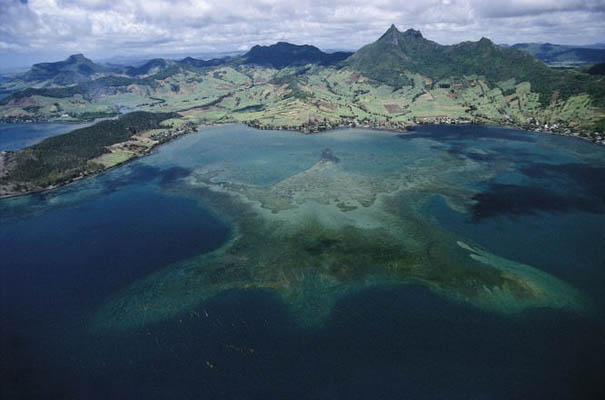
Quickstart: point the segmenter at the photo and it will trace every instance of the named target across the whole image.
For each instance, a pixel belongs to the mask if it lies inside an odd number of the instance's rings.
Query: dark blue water
[[[602,284],[605,280],[605,248],[599,244],[605,242],[605,149],[579,140],[563,137],[531,134],[509,129],[493,127],[477,130],[472,127],[453,127],[436,126],[416,128],[416,137],[432,137],[447,145],[446,151],[459,156],[473,158],[487,166],[502,161],[514,161],[515,169],[499,174],[481,185],[483,191],[474,197],[476,201],[469,214],[458,213],[446,206],[442,199],[434,198],[428,208],[428,213],[436,217],[442,225],[453,231],[458,232],[502,256],[536,266],[547,266],[549,272],[593,294],[593,299],[605,307],[600,295]],[[480,156],[467,150],[472,146],[476,146],[479,141],[484,151]]]
[[[480,162],[515,161],[516,168],[485,183],[471,214],[454,212],[437,197],[427,206],[427,217],[436,218],[445,228],[459,232],[502,256],[542,267],[586,292],[596,302],[596,312],[586,316],[558,310],[534,310],[513,316],[486,312],[470,306],[452,302],[416,286],[379,287],[342,298],[326,323],[314,331],[302,330],[293,324],[280,298],[260,290],[226,292],[201,305],[193,312],[142,328],[103,334],[88,329],[89,318],[108,296],[164,265],[215,249],[229,237],[229,227],[200,204],[179,190],[180,180],[196,165],[215,162],[230,154],[234,161],[278,139],[289,146],[284,132],[270,138],[240,127],[226,128],[186,137],[161,148],[156,155],[57,191],[0,202],[1,334],[2,398],[106,398],[359,399],[443,398],[450,399],[602,398],[604,393],[605,349],[602,292],[604,277],[602,185],[603,150],[564,138],[555,138],[490,127],[423,127],[404,141],[424,140],[440,147],[434,153],[484,159]],[[286,153],[298,158],[307,137],[294,135]],[[557,207],[544,203],[544,194],[531,188],[549,191],[562,199]],[[582,165],[574,168],[545,168],[544,163]],[[322,135],[311,138],[322,147]],[[479,146],[485,151],[478,153],[467,149]],[[341,145],[352,150],[355,144],[347,142]],[[377,139],[403,142],[398,137]],[[248,146],[241,145],[250,136]]]
[[[15,150],[30,146],[50,137],[66,133],[72,130],[91,125],[91,123],[69,123],[52,122],[48,123],[9,124],[0,124],[0,151]]]

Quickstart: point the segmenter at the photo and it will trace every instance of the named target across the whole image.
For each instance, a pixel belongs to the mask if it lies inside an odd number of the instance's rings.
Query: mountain
[[[256,45],[243,56],[243,64],[252,64],[279,69],[291,66],[299,66],[309,64],[317,64],[325,66],[335,64],[349,57],[353,53],[345,52],[325,53],[316,47],[309,45],[296,45],[284,42],[279,42],[273,45],[267,46]]]
[[[349,66],[376,80],[398,87],[411,84],[406,72],[418,73],[435,81],[442,79],[462,79],[466,76],[473,75],[482,76],[490,84],[511,80],[518,83],[526,81],[531,83],[532,90],[540,94],[541,104],[549,104],[553,95],[556,91],[558,97],[567,98],[572,95],[587,92],[591,93],[602,102],[604,97],[602,85],[592,86],[589,75],[553,70],[539,60],[527,53],[512,47],[504,48],[485,38],[475,42],[468,41],[453,45],[442,45],[424,38],[420,32],[412,29],[401,32],[393,25],[377,41],[363,47],[346,61]]]
[[[26,82],[39,82],[50,81],[49,83],[57,85],[69,85],[89,80],[97,75],[112,72],[112,69],[95,63],[81,54],[70,55],[65,61],[46,63],[41,63],[33,65],[31,69],[19,77]]]
[[[545,43],[519,43],[511,46],[528,53],[548,64],[562,64],[566,63],[573,64],[589,64],[605,62],[605,49],[600,48],[578,47]]]
[[[242,56],[206,61],[190,57],[178,61],[158,58],[128,68],[116,66],[117,72],[101,74],[90,80],[62,87],[37,83],[24,86],[23,81],[0,82],[0,89],[11,93],[0,100],[0,122],[59,120],[81,120],[114,114],[124,109],[135,107],[141,111],[184,112],[193,120],[206,122],[246,122],[259,127],[284,127],[311,132],[318,128],[318,120],[324,127],[365,125],[398,129],[409,124],[439,121],[483,122],[509,125],[530,129],[554,129],[558,133],[579,133],[596,136],[590,140],[601,141],[594,133],[605,127],[605,76],[599,74],[601,69],[554,69],[527,53],[513,47],[503,48],[486,39],[452,45],[442,45],[424,38],[421,32],[411,29],[401,32],[393,25],[380,38],[349,56],[344,52],[329,54],[311,46],[299,46],[281,42],[270,46],[256,46]],[[309,64],[317,64],[312,68],[283,68]]]
[[[400,86],[410,82],[404,75],[407,70],[417,72],[432,59],[436,61],[442,57],[440,47],[437,43],[424,39],[419,31],[409,29],[402,33],[393,25],[375,42],[363,47],[356,52],[347,60],[347,64],[352,68],[361,72],[376,80],[395,86]]]
[[[200,68],[215,67],[226,63],[230,58],[205,60],[187,57],[179,61],[165,59],[161,58],[152,59],[137,67],[131,66],[125,68],[125,74],[131,77],[142,77],[153,76],[160,73],[163,76],[168,76],[178,72],[183,68],[191,67],[196,68]]]
[[[206,60],[198,59],[190,57],[186,57],[178,62],[181,66],[189,66],[198,68],[202,68],[218,66],[223,64],[227,62],[228,58],[223,58],[219,59],[215,58],[214,59]]]
[[[348,64],[373,78],[396,86],[408,82],[404,72],[408,71],[421,74],[436,80],[448,77],[461,77],[465,75],[482,75],[489,81],[500,81],[512,78],[524,80],[528,69],[546,70],[546,66],[534,58],[518,50],[499,47],[485,37],[476,42],[464,42],[454,45],[447,46],[425,39],[419,31],[412,29],[401,32],[393,25],[375,42],[365,46],[359,50],[348,60]]]
[[[142,65],[137,67],[127,67],[125,71],[127,75],[132,77],[139,76],[153,75],[158,73],[172,66],[176,66],[176,62],[172,60],[168,60],[160,58],[156,58],[148,61]]]
[[[201,60],[222,59],[235,56],[240,56],[244,54],[244,51],[222,51],[218,52],[185,53],[154,53],[155,58],[161,58],[169,60],[181,60],[185,58],[191,58],[195,60]],[[103,63],[109,65],[130,66],[139,66],[149,61],[149,55],[119,55],[99,60]]]

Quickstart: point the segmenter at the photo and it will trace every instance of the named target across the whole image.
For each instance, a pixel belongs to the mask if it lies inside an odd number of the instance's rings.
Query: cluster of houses
[[[445,116],[432,116],[428,117],[414,117],[414,122],[417,124],[467,124],[476,123],[475,119],[457,118],[452,118]]]
[[[360,120],[356,118],[344,118],[336,122],[331,121],[325,119],[311,119],[301,125],[272,125],[264,124],[257,120],[248,121],[247,125],[256,129],[269,130],[289,130],[298,131],[308,134],[339,128],[363,128],[389,130],[400,131],[405,131],[407,127],[405,123],[401,121],[383,120],[377,121],[365,120]],[[597,144],[605,145],[605,135],[597,132],[588,135],[575,132],[559,123],[542,123],[533,117],[527,118],[527,123],[523,128],[537,132],[573,136],[592,141]],[[473,118],[453,118],[446,116],[430,116],[426,117],[414,117],[414,124],[467,124],[484,123],[484,120]]]
[[[365,119],[361,120],[354,118],[344,118],[338,121],[330,121],[326,119],[311,119],[301,125],[270,125],[262,124],[259,120],[248,121],[247,125],[254,128],[264,130],[287,130],[298,131],[307,134],[317,133],[322,131],[340,128],[362,128],[401,131],[405,131],[407,127],[405,123],[401,121],[384,120],[374,121]]]
[[[0,123],[4,124],[23,123],[48,122],[47,118],[39,116],[33,115],[31,116],[9,116],[0,118]]]
[[[160,143],[163,143],[183,135],[195,132],[197,130],[197,126],[190,122],[188,122],[176,128],[164,130],[149,135],[150,139],[156,140]]]
[[[596,144],[605,145],[605,134],[595,132],[592,134],[581,134],[577,132],[573,132],[570,128],[566,127],[559,123],[554,123],[550,124],[546,123],[542,124],[539,120],[533,117],[529,117],[527,120],[527,126],[528,130],[533,130],[534,132],[541,133],[557,134],[562,135],[577,137],[582,139],[591,141]]]

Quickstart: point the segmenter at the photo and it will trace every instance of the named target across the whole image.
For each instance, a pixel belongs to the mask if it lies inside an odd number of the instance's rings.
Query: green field
[[[376,124],[389,121],[410,124],[445,118],[529,127],[528,120],[537,121],[589,134],[605,115],[602,109],[594,107],[589,96],[582,94],[554,100],[547,106],[542,105],[528,82],[502,81],[494,85],[477,76],[468,76],[463,79],[442,79],[436,82],[420,74],[407,72],[406,79],[410,84],[396,88],[369,78],[347,67],[338,68],[311,66],[278,70],[251,66],[224,66],[196,71],[182,71],[164,78],[130,84],[98,96],[84,96],[80,94],[60,98],[37,95],[11,100],[0,106],[0,114],[4,117],[31,118],[49,120],[79,120],[116,113],[120,108],[153,112],[179,112],[186,120],[194,123],[251,122],[259,126],[298,129],[310,122],[327,121],[332,125],[351,121]]]

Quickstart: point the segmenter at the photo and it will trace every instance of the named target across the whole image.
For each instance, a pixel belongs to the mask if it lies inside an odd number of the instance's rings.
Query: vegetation
[[[299,66],[308,64],[331,65],[335,64],[349,57],[352,53],[345,52],[325,53],[313,46],[307,45],[296,45],[284,42],[280,42],[270,46],[264,46],[256,45],[247,53],[243,57],[243,64],[253,64],[280,69],[292,66]]]
[[[34,184],[35,186],[44,187],[60,183],[86,173],[92,168],[88,161],[109,152],[106,147],[117,143],[124,142],[137,133],[160,127],[160,122],[175,116],[171,113],[158,113],[134,112],[125,115],[116,120],[106,120],[89,127],[78,129],[66,134],[49,138],[33,146],[21,150],[15,153],[14,158],[16,165],[3,180],[7,182],[25,182]]]
[[[54,98],[65,98],[72,97],[76,95],[81,95],[87,98],[91,98],[101,94],[114,93],[116,88],[123,87],[136,82],[142,81],[118,76],[108,76],[89,81],[83,82],[76,85],[64,87],[44,88],[28,88],[24,90],[13,93],[9,96],[0,100],[0,105],[8,104],[12,101],[35,96],[40,96]]]
[[[602,95],[604,81],[587,75],[570,71],[558,71],[550,68],[532,56],[514,48],[501,48],[485,38],[477,42],[464,42],[456,45],[444,46],[423,38],[420,32],[411,29],[400,33],[393,25],[379,40],[362,48],[347,61],[350,66],[377,80],[393,86],[403,86],[410,83],[404,71],[409,71],[421,74],[433,80],[448,78],[460,79],[472,75],[484,77],[487,83],[494,85],[499,82],[513,79],[517,82],[530,82],[532,90],[540,94],[540,102],[544,105],[549,105],[554,92],[558,92],[558,97],[565,99],[581,93],[590,93],[600,106],[604,104]]]
[[[586,72],[592,75],[605,75],[605,63],[600,63],[592,66]]]
[[[486,39],[449,46],[443,46],[425,39],[420,32],[413,30],[400,32],[393,26],[378,40],[345,59],[348,53],[325,53],[314,47],[281,43],[271,46],[257,46],[243,56],[205,61],[188,57],[180,61],[155,59],[137,68],[125,68],[116,73],[66,87],[14,89],[17,81],[0,83],[12,87],[13,94],[0,101],[0,119],[6,122],[55,120],[72,121],[113,114],[125,109],[153,112],[180,112],[185,122],[193,124],[240,122],[264,128],[293,129],[309,132],[341,126],[362,126],[393,129],[401,129],[415,123],[458,123],[471,122],[503,124],[537,130],[568,134],[577,132],[600,143],[604,138],[592,134],[601,119],[605,118],[605,77],[576,70],[554,70],[530,55],[514,48],[503,48]]]
[[[139,67],[127,67],[126,74],[132,77],[151,74],[155,72],[158,72],[166,68],[175,64],[175,62],[158,58],[149,61]]]
[[[595,125],[595,131],[601,133],[605,133],[605,118],[601,118]]]

